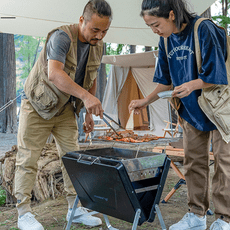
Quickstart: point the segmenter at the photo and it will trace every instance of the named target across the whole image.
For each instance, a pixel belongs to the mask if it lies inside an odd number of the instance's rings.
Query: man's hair
[[[142,17],[146,15],[153,16],[162,17],[168,20],[170,11],[173,10],[175,17],[175,22],[177,29],[181,29],[183,23],[185,23],[189,24],[191,18],[194,18],[196,15],[194,13],[190,13],[187,9],[187,7],[184,1],[182,0],[143,0],[142,5],[142,9],[140,14]]]
[[[112,10],[109,4],[104,0],[89,0],[85,7],[83,11],[83,16],[86,22],[90,20],[93,14],[97,14],[100,18],[101,17],[105,16],[110,18],[110,22],[112,19]]]

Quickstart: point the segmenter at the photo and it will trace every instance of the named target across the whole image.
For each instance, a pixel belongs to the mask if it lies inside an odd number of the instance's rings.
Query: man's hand
[[[102,106],[100,100],[94,96],[92,94],[88,93],[86,98],[83,99],[83,102],[87,111],[89,114],[93,114],[97,116],[100,116],[101,120],[103,118],[103,114],[104,110],[103,111]]]
[[[85,133],[89,133],[93,131],[94,127],[94,122],[91,114],[87,113],[86,113],[85,117],[85,121],[83,125],[83,129]]]

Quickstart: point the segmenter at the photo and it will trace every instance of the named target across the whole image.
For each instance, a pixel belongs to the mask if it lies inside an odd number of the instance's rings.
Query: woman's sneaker
[[[210,230],[230,230],[230,223],[228,223],[220,219],[217,219],[217,220],[213,222],[210,228]]]
[[[88,226],[92,227],[97,226],[102,224],[102,222],[100,218],[89,215],[87,216],[85,216],[83,215],[88,213],[87,209],[83,207],[78,207],[80,208],[77,208],[74,214],[74,217],[80,216],[76,219],[73,219],[72,223],[81,223],[87,226]],[[66,220],[69,221],[71,215],[72,209],[69,209],[66,217]]]
[[[193,213],[189,213],[189,212],[184,215],[184,216],[179,222],[171,226],[169,229],[170,230],[204,230],[207,228],[206,223],[206,216],[202,217],[199,217]]]
[[[18,217],[18,228],[21,230],[44,230],[43,226],[34,218],[36,216],[34,215],[29,212],[27,212],[27,213],[23,215],[20,217]]]

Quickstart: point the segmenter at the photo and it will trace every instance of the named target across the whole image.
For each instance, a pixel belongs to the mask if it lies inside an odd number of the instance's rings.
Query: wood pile
[[[43,149],[40,157],[38,161],[38,169],[36,178],[34,186],[32,192],[33,198],[38,201],[42,201],[46,199],[52,197],[50,198],[56,199],[60,195],[64,195],[64,187],[62,174],[60,161],[55,143],[47,143]],[[6,202],[11,204],[16,202],[15,198],[13,194],[14,186],[15,164],[16,162],[17,146],[13,146],[11,151],[5,153],[5,156],[0,159],[0,161],[3,165],[1,175],[2,185],[8,193],[8,198]]]
[[[173,146],[156,146],[158,147],[154,147],[152,151],[154,152],[161,153],[162,153],[163,150],[168,156],[169,154],[170,158],[172,156],[180,157],[184,158],[184,149],[176,148],[171,147]],[[210,152],[210,160],[214,160],[213,152]]]

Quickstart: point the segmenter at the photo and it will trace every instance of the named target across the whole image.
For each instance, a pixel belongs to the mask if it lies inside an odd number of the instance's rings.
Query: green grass
[[[0,185],[0,206],[4,205],[6,201],[6,192]]]

